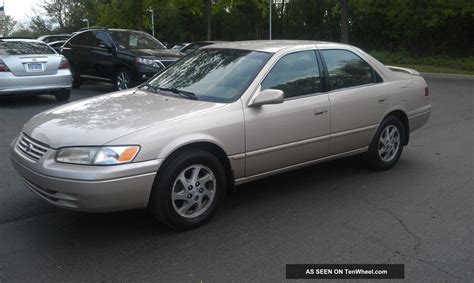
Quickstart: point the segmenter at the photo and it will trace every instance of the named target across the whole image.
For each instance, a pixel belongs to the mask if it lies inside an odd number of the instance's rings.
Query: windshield
[[[240,97],[269,57],[272,55],[268,53],[244,50],[224,49],[203,49],[195,52],[179,61],[171,66],[149,82],[152,87],[156,89],[173,89],[193,93],[197,99],[202,100],[216,102],[231,102]]]
[[[130,31],[110,31],[113,37],[120,48],[129,49],[166,49],[166,47],[158,40],[151,36],[147,34],[142,32]]]

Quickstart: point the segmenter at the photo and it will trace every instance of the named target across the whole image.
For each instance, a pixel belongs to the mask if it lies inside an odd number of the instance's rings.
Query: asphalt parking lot
[[[37,113],[60,104],[51,97],[13,97],[0,99],[0,177],[0,282],[79,281],[173,281],[212,282],[228,280],[241,281],[284,281],[286,263],[405,263],[405,278],[411,281],[472,281],[474,277],[474,192],[473,188],[474,156],[474,80],[428,78],[433,113],[429,123],[413,134],[398,164],[388,172],[373,172],[365,168],[357,157],[325,163],[240,186],[237,195],[228,196],[223,207],[210,223],[198,229],[181,233],[172,232],[141,210],[101,214],[78,213],[58,209],[46,203],[24,188],[9,161],[8,145],[28,119]],[[72,101],[111,91],[108,85],[87,85],[73,93]]]

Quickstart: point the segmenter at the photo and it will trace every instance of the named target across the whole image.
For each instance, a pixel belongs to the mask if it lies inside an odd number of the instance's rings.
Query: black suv
[[[114,83],[118,90],[122,90],[139,84],[145,81],[177,60],[184,55],[175,51],[169,50],[159,41],[146,33],[140,31],[121,29],[90,29],[76,34],[67,41],[63,47],[61,53],[69,60],[73,77],[73,88],[79,88],[82,81],[89,79],[109,82]]]

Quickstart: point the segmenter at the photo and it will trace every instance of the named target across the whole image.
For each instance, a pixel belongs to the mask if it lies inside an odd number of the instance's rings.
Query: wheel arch
[[[404,127],[405,133],[404,141],[404,145],[407,145],[409,141],[410,132],[408,116],[407,115],[405,112],[399,109],[395,110],[394,110],[385,115],[385,116],[382,120],[382,121],[386,119],[387,117],[392,116],[397,117],[402,123]]]
[[[170,151],[164,159],[163,164],[166,164],[167,160],[171,159],[177,154],[185,150],[192,149],[194,148],[203,150],[208,152],[212,154],[217,157],[222,164],[226,173],[227,185],[227,190],[234,188],[235,184],[234,180],[234,176],[231,164],[229,160],[228,156],[223,148],[215,143],[208,141],[195,141],[190,143],[184,144],[177,147]],[[161,170],[166,166],[160,166],[159,170],[157,175],[159,175]]]
[[[115,69],[113,75],[115,80],[115,77],[119,71],[119,70],[123,69],[127,70],[132,76],[132,72],[133,73],[131,68],[125,64],[123,63],[117,63],[114,68]]]

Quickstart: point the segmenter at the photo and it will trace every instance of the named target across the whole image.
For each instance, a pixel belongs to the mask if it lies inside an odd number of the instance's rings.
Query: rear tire
[[[78,76],[73,76],[72,81],[72,87],[73,89],[77,89],[81,87],[82,82],[81,78]]]
[[[403,149],[403,142],[405,139],[405,129],[402,122],[396,116],[389,116],[383,120],[378,129],[370,145],[367,153],[365,154],[369,167],[377,171],[382,171],[390,169],[396,164],[402,153]]]
[[[176,154],[162,165],[160,171],[155,180],[149,202],[149,209],[152,215],[174,229],[179,230],[184,230],[194,228],[204,224],[213,216],[224,199],[226,188],[226,174],[221,163],[217,157],[206,151],[199,149],[187,149]]]
[[[72,87],[73,89],[77,89],[81,86],[82,82],[80,75],[76,71],[75,65],[70,62],[70,69],[72,76]]]
[[[69,100],[71,95],[71,91],[67,89],[63,89],[53,93],[57,101],[62,102],[67,101]]]

